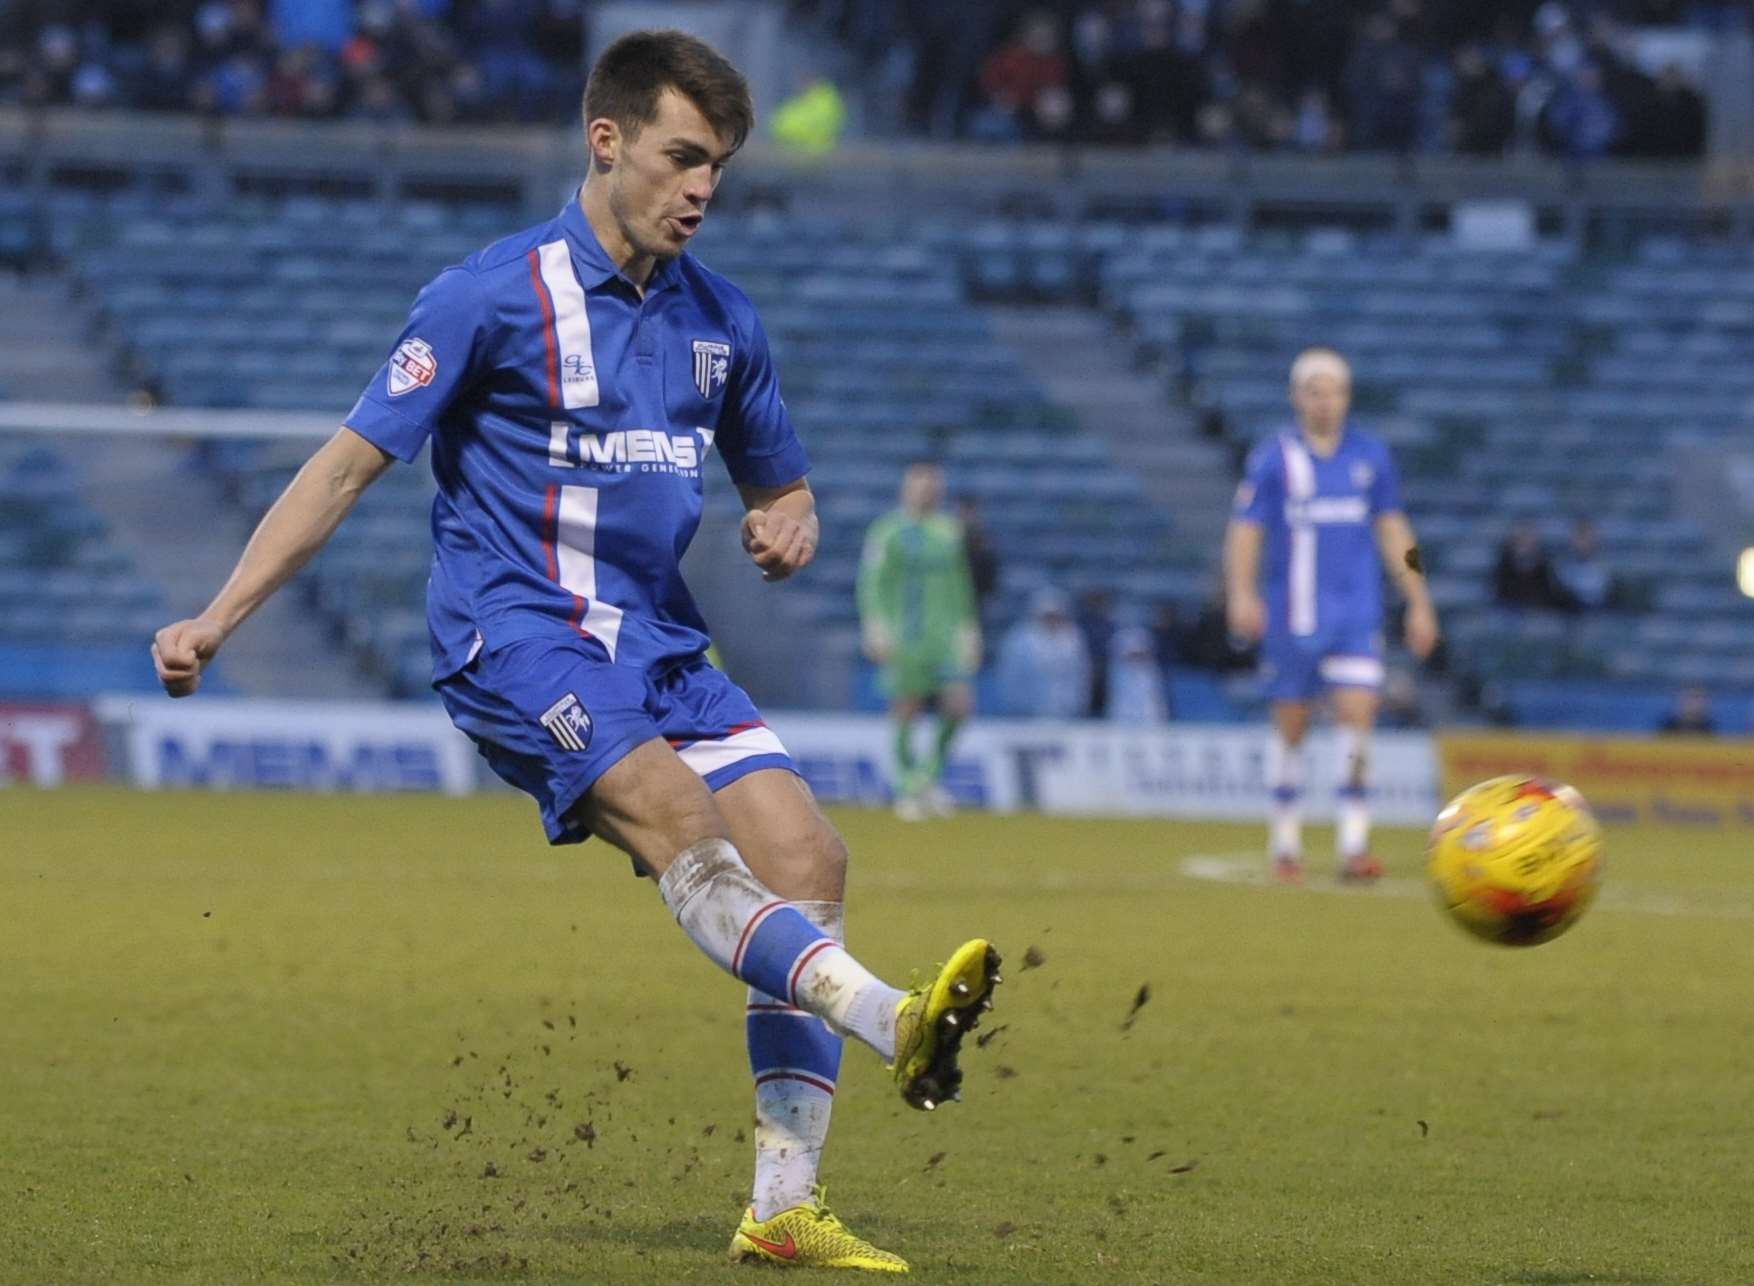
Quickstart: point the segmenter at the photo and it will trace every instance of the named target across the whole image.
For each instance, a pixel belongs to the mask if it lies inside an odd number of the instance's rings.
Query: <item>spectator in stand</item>
[[[1564,593],[1557,583],[1552,565],[1538,531],[1532,522],[1523,520],[1514,525],[1501,546],[1494,572],[1494,596],[1500,605],[1517,608],[1558,609],[1567,605]]]
[[[180,26],[167,24],[156,31],[150,39],[145,62],[138,75],[133,90],[133,102],[142,108],[155,111],[187,110],[190,104],[191,74],[191,43],[189,33]]]
[[[826,77],[812,74],[806,76],[798,92],[776,105],[769,123],[769,132],[777,143],[802,156],[814,158],[831,154],[838,144],[846,122],[845,104],[837,86]]]
[[[1601,68],[1586,62],[1561,86],[1548,103],[1544,115],[1544,123],[1555,151],[1574,159],[1593,159],[1607,155],[1619,138],[1622,128],[1621,115],[1604,88]]]
[[[1451,145],[1456,152],[1466,155],[1503,155],[1515,133],[1517,115],[1515,95],[1506,79],[1491,66],[1483,50],[1478,45],[1468,45],[1457,53],[1454,65],[1454,85],[1449,103]]]
[[[502,105],[508,119],[538,119],[548,99],[548,66],[531,43],[531,30],[536,17],[535,0],[476,0],[462,23],[462,35],[476,65],[480,68],[489,100]]]
[[[267,107],[272,115],[319,117],[332,114],[337,104],[337,87],[334,70],[328,66],[321,48],[313,43],[281,50],[267,84]]]
[[[1419,106],[1420,73],[1418,53],[1404,40],[1394,18],[1385,12],[1370,19],[1344,73],[1350,114],[1350,136],[1359,151],[1408,151],[1414,142]]]
[[[1707,139],[1707,113],[1705,101],[1677,64],[1668,64],[1658,78],[1646,120],[1646,132],[1650,155],[1671,158],[1693,158],[1704,155]]]
[[[1717,729],[1711,713],[1709,694],[1703,687],[1689,686],[1678,693],[1674,708],[1656,730],[1664,735],[1687,735],[1716,736]]]
[[[1068,70],[1061,46],[1058,22],[1050,11],[1039,9],[1026,12],[1015,36],[992,53],[980,68],[979,84],[987,102],[982,114],[994,138],[1037,137],[1043,132],[1042,107],[1059,102],[1055,94],[1068,91]]]
[[[1049,587],[1036,591],[1028,617],[1011,628],[1000,649],[998,675],[1001,700],[1006,713],[1022,717],[1073,719],[1083,717],[1089,706],[1090,660],[1083,638],[1072,619],[1070,605],[1064,594]]]
[[[1579,611],[1602,609],[1608,605],[1613,595],[1614,587],[1612,576],[1600,557],[1599,540],[1594,524],[1589,519],[1579,519],[1573,524],[1566,548],[1553,563],[1555,581],[1565,597],[1568,606]]]
[[[331,52],[338,51],[351,33],[354,7],[352,0],[269,0],[269,15],[278,43],[285,47],[312,44]]]
[[[1151,726],[1166,723],[1169,716],[1164,677],[1151,632],[1140,626],[1127,626],[1115,631],[1108,657],[1108,696],[1103,716],[1110,723],[1131,726]]]
[[[962,528],[965,557],[967,561],[974,595],[984,628],[987,624],[987,607],[999,585],[1000,573],[1000,560],[990,532],[985,525],[977,500],[965,494],[957,500],[957,516]]]
[[[79,42],[75,30],[67,24],[56,23],[43,28],[36,42],[35,60],[27,69],[26,84],[27,102],[66,102],[70,96],[73,77],[79,63]]]
[[[1188,664],[1223,673],[1255,668],[1255,651],[1253,647],[1241,645],[1230,633],[1223,580],[1218,577],[1192,625],[1183,636],[1179,650],[1181,656]]]
[[[1117,35],[1105,67],[1110,84],[1124,86],[1130,97],[1139,141],[1162,139],[1175,142],[1192,142],[1196,136],[1199,109],[1211,92],[1209,75],[1200,48],[1190,49],[1178,40],[1178,28],[1167,4],[1149,8],[1138,22],[1136,40],[1123,31]]]
[[[1153,604],[1149,613],[1146,627],[1152,636],[1154,648],[1159,666],[1165,670],[1183,660],[1183,649],[1184,630],[1178,605],[1172,600],[1160,599]]]
[[[1090,684],[1083,713],[1093,717],[1101,717],[1106,707],[1109,696],[1108,668],[1112,643],[1117,631],[1111,594],[1105,588],[1093,587],[1080,592],[1076,600],[1075,622],[1083,638],[1089,661]]]
[[[1303,91],[1291,129],[1291,142],[1300,151],[1322,153],[1339,151],[1344,143],[1344,129],[1332,113],[1327,95],[1322,89],[1312,86]]]

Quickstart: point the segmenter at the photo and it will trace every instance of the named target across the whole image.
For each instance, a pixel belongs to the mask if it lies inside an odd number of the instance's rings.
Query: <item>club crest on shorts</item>
[[[697,339],[692,342],[694,381],[701,397],[710,399],[723,389],[728,377],[730,346],[721,342]]]
[[[437,362],[430,345],[418,338],[412,337],[403,341],[394,352],[389,361],[387,386],[389,395],[393,397],[430,385],[436,374]]]
[[[575,693],[569,692],[545,711],[539,720],[563,749],[583,752],[589,745],[592,734],[592,722]]]

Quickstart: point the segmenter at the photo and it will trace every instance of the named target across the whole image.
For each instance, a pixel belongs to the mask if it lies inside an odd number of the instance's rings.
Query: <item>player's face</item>
[[[660,95],[655,118],[631,137],[619,132],[613,168],[610,172],[610,207],[624,237],[638,254],[662,259],[677,256],[698,230],[731,151],[693,101],[668,88]]]
[[[901,497],[903,507],[912,512],[924,513],[934,511],[941,503],[944,487],[942,472],[934,467],[922,465],[911,467],[904,476]]]
[[[1292,390],[1291,400],[1299,420],[1307,430],[1319,436],[1326,436],[1337,432],[1344,423],[1349,407],[1350,381],[1334,373],[1322,372],[1307,377]]]

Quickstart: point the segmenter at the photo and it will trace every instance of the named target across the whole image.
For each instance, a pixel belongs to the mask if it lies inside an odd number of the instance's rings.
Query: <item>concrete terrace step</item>
[[[1084,430],[1107,442],[1116,463],[1138,476],[1148,495],[1173,522],[1177,541],[1193,559],[1214,564],[1234,485],[1230,455],[1226,447],[1199,436],[1195,416],[1172,400],[1159,377],[1134,369],[1131,346],[1115,334],[1103,315],[1089,308],[1057,307],[1002,307],[989,310],[999,339],[1015,350],[1054,401],[1076,413]]]

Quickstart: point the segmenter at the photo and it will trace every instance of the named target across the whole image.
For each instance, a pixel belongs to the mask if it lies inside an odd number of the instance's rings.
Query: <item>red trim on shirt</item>
[[[561,404],[558,376],[558,364],[554,309],[546,287],[540,275],[539,253],[533,249],[527,254],[533,288],[536,294],[543,317],[543,334],[546,350],[546,374],[550,407],[559,408]]]
[[[542,528],[543,546],[546,558],[547,576],[552,581],[558,582],[558,574],[556,552],[557,528],[556,506],[557,498],[557,487],[551,483],[546,489]]]

